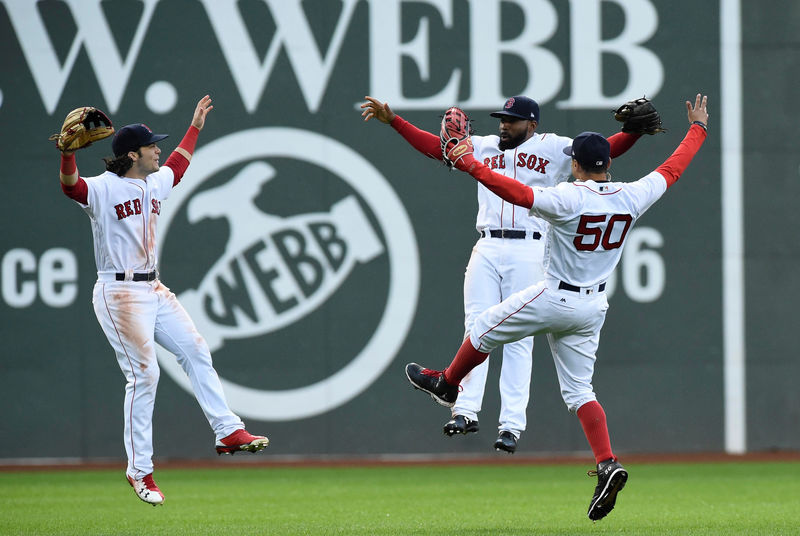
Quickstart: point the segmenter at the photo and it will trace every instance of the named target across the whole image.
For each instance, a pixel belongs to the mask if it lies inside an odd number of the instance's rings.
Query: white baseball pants
[[[529,239],[482,238],[477,241],[466,269],[464,284],[465,337],[469,335],[476,318],[487,309],[498,304],[504,299],[542,279],[542,261],[545,245],[544,238],[537,240]],[[533,337],[527,337],[502,347],[502,362],[499,384],[501,399],[501,406],[498,429],[511,431],[518,437],[526,428],[526,410],[529,400],[532,365]],[[488,359],[473,370],[461,381],[462,390],[452,410],[453,415],[460,414],[474,420],[481,409],[488,369]]]
[[[94,286],[93,303],[96,316],[108,340],[115,352],[119,365],[127,380],[124,407],[124,442],[128,460],[127,474],[133,478],[142,478],[153,471],[152,418],[157,386],[160,374],[155,345],[157,343],[175,355],[179,363],[190,379],[195,396],[218,440],[244,427],[240,418],[231,412],[228,406],[206,342],[196,329],[191,319],[172,292],[157,280],[151,282],[99,281]]]
[[[553,357],[563,400],[571,412],[575,412],[585,403],[596,400],[592,385],[592,378],[601,329],[609,306],[605,292],[599,291],[599,286],[583,288],[578,291],[558,290],[558,280],[545,280],[517,293],[477,317],[470,333],[470,338],[474,347],[482,352],[490,352],[495,347],[533,335],[547,334]]]

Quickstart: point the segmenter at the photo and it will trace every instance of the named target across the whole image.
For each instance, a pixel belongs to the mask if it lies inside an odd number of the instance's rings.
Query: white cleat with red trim
[[[153,480],[152,472],[141,479],[134,479],[128,475],[126,475],[128,481],[133,488],[138,497],[143,501],[154,506],[163,504],[165,497]]]
[[[269,443],[268,437],[262,436],[256,436],[251,434],[244,429],[239,429],[222,439],[216,442],[215,448],[218,454],[233,454],[239,451],[257,452],[267,447]]]

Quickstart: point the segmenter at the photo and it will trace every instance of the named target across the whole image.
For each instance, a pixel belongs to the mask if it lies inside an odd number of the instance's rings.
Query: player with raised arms
[[[197,103],[190,126],[182,140],[163,165],[159,165],[161,150],[157,144],[168,136],[154,133],[146,125],[139,123],[125,126],[115,133],[110,120],[99,110],[87,106],[69,113],[60,132],[52,137],[61,153],[60,180],[63,192],[82,207],[91,220],[97,276],[93,294],[94,311],[127,380],[124,407],[124,442],[128,460],[126,476],[138,497],[149,504],[158,505],[164,503],[164,495],[153,480],[152,417],[159,374],[155,343],[174,354],[189,378],[196,397],[216,437],[216,450],[219,454],[243,451],[256,452],[268,446],[268,438],[247,433],[241,420],[228,406],[206,342],[177,298],[160,280],[158,272],[157,229],[158,218],[172,188],[177,186],[189,165],[198,137],[213,106],[207,94]],[[106,172],[98,176],[83,178],[78,175],[74,151],[111,135],[114,158],[106,159]]]
[[[482,185],[477,185],[478,208],[475,227],[480,235],[472,250],[464,275],[463,295],[465,336],[480,313],[514,293],[535,283],[543,277],[543,260],[548,223],[542,219],[509,203]],[[539,130],[541,118],[538,102],[526,96],[520,95],[508,98],[501,109],[490,114],[499,120],[497,135],[477,136],[468,128],[475,157],[494,171],[528,186],[553,186],[570,178],[570,158],[562,152],[572,142],[571,138]],[[501,406],[495,449],[512,453],[516,451],[518,441],[527,424],[526,413],[531,383],[533,338],[527,337],[502,346],[502,363],[499,382]],[[608,137],[612,158],[624,154],[641,135],[662,132],[660,116],[650,100],[642,98],[626,103],[616,110],[615,118],[623,123],[622,131]],[[451,419],[444,424],[443,431],[448,436],[478,432],[478,413],[481,409],[488,369],[488,360],[471,371],[462,383],[462,389],[451,411]],[[367,95],[362,106],[364,120],[376,119],[391,126],[413,147],[428,157],[443,160],[439,136],[420,129],[393,112],[388,104]]]
[[[689,130],[678,147],[666,161],[644,177],[632,182],[611,182],[607,171],[610,164],[609,142],[596,132],[583,132],[564,151],[571,156],[571,170],[575,181],[552,187],[529,187],[494,171],[473,157],[468,130],[459,126],[469,122],[465,117],[443,122],[442,135],[443,158],[458,169],[468,173],[498,196],[549,222],[549,247],[544,280],[512,295],[479,315],[449,366],[442,371],[425,368],[415,363],[406,365],[406,376],[414,387],[430,394],[435,401],[447,407],[456,404],[460,383],[469,372],[485,360],[495,347],[532,335],[547,334],[564,402],[569,410],[577,414],[596,461],[597,484],[588,509],[588,517],[594,521],[603,518],[614,508],[617,495],[624,487],[629,475],[612,451],[605,413],[593,390],[592,381],[600,335],[609,305],[605,292],[606,282],[620,260],[625,240],[636,221],[678,180],[706,139],[708,118],[707,97],[697,94],[694,104],[686,102]],[[455,117],[464,112],[452,108],[447,114]]]

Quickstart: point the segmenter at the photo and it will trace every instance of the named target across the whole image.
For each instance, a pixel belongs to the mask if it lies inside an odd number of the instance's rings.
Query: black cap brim
[[[573,154],[572,149],[572,145],[571,145],[569,146],[568,146],[563,149],[563,153],[569,156],[572,156]]]
[[[510,113],[505,111],[499,111],[497,112],[490,113],[490,116],[497,118],[506,117],[513,117],[518,119],[529,120],[535,120],[523,115],[519,114]]]
[[[150,145],[148,144],[156,143],[168,137],[168,135],[166,134],[153,134],[150,138],[148,143],[144,145]]]

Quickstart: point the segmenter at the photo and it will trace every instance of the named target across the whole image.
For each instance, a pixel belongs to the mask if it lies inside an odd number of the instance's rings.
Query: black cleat
[[[517,445],[517,439],[511,432],[503,430],[499,434],[497,439],[494,444],[495,451],[500,451],[502,450],[512,454],[515,452]]]
[[[427,393],[438,403],[444,406],[451,408],[455,405],[459,389],[458,385],[453,386],[447,383],[444,377],[443,371],[437,371],[425,368],[415,363],[410,363],[406,365],[405,371],[407,378],[414,387]]]
[[[608,515],[615,505],[617,495],[624,487],[628,477],[628,473],[622,465],[612,458],[598,464],[596,471],[588,471],[589,476],[597,476],[598,482],[588,512],[588,516],[591,520],[596,521]]]
[[[465,434],[479,431],[479,424],[477,420],[473,420],[463,415],[456,415],[444,425],[443,430],[444,434],[450,436],[457,434]]]

